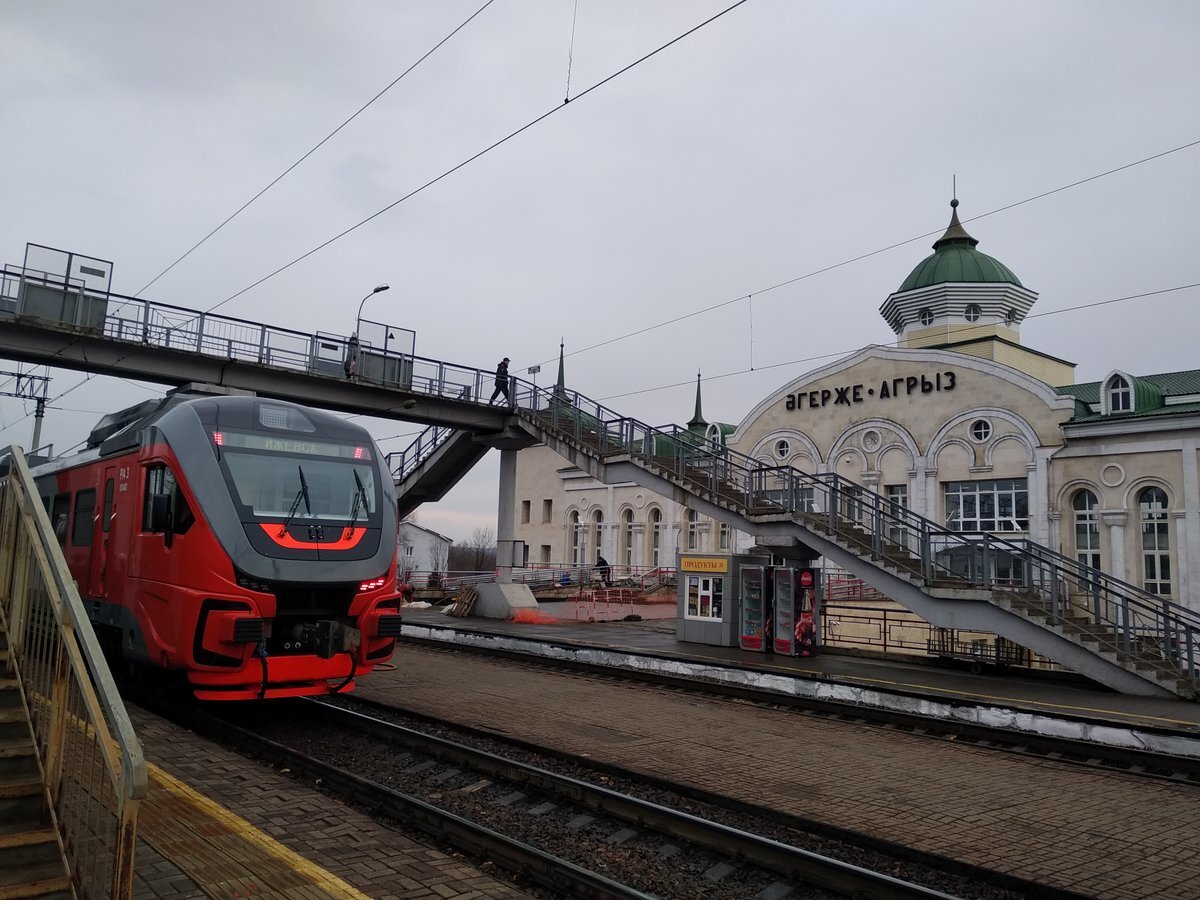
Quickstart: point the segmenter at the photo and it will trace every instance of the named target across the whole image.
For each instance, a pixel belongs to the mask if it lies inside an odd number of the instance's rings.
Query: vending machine
[[[770,604],[768,573],[771,566],[761,565],[743,565],[739,572],[740,583],[740,600],[742,600],[742,628],[738,633],[738,646],[744,650],[754,650],[758,653],[767,653],[770,648],[770,626],[772,622]]]
[[[740,570],[740,622],[739,647],[744,650],[792,656],[812,656],[817,652],[819,641],[819,570],[808,567],[743,566]]]
[[[795,592],[796,581],[795,570],[791,568],[779,567],[773,569],[771,573],[774,601],[774,639],[773,648],[775,653],[791,656],[795,654],[795,635],[796,615]]]

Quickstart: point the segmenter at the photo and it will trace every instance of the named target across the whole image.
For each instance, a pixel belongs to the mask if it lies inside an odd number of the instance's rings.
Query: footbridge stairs
[[[521,382],[508,431],[522,431],[603,483],[635,483],[758,537],[759,543],[787,548],[802,545],[836,563],[936,626],[994,632],[1120,692],[1153,696],[1196,696],[1200,615],[1026,539],[949,530],[833,473],[814,475],[789,467],[774,467],[708,442],[702,435],[679,426],[655,428],[616,413],[574,392],[540,389]],[[435,462],[440,447],[471,444],[470,437],[444,430],[437,441],[429,431],[396,459],[397,493],[417,497],[431,493],[430,482],[445,476],[446,467]]]

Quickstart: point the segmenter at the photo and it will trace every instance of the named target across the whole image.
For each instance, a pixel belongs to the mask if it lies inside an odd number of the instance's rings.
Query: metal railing
[[[90,288],[79,280],[7,264],[0,274],[0,319],[15,319],[131,345],[194,353],[217,359],[247,363],[389,387],[429,396],[476,403],[485,402],[493,389],[494,371],[415,356],[415,331],[381,325],[379,342],[347,336],[303,332],[184,308]]]
[[[621,454],[699,495],[745,516],[789,518],[848,547],[859,556],[890,567],[929,587],[948,586],[1008,590],[1013,605],[1030,604],[1053,624],[1100,641],[1127,660],[1155,658],[1165,672],[1196,687],[1200,616],[1187,608],[1060,557],[1030,541],[1007,541],[989,534],[952,531],[833,473],[811,475],[786,466],[774,467],[705,440],[704,435],[679,426],[654,427],[622,415],[574,391],[541,387],[513,377],[510,382],[515,414],[603,459]],[[355,349],[348,338],[303,333],[174,307],[94,289],[61,275],[6,267],[0,277],[0,317],[29,318],[74,333],[88,333],[131,344],[150,345],[340,378],[348,368],[356,381],[483,405],[495,378],[492,371],[422,358],[362,341]],[[430,433],[423,446],[395,461],[397,471],[409,473],[452,432]],[[1088,602],[1066,602],[1080,592]],[[1087,588],[1072,593],[1071,582]]]
[[[399,482],[410,475],[442,445],[452,436],[457,433],[456,429],[441,425],[432,425],[423,430],[411,444],[402,451],[386,454],[386,463],[395,481]]]
[[[10,662],[25,698],[54,822],[64,849],[77,896],[131,898],[138,808],[147,790],[147,770],[141,747],[96,640],[22,452],[16,447],[7,450],[7,475],[0,482],[0,610],[10,642]]]
[[[989,592],[988,598],[1030,618],[1040,618],[1080,640],[1111,651],[1128,666],[1140,664],[1197,689],[1200,615],[1179,604],[1152,594],[1025,539],[948,529],[835,473],[813,475],[788,466],[767,466],[748,456],[708,441],[702,434],[674,425],[657,428],[621,415],[572,391],[542,389],[520,382],[517,391],[517,414],[560,439],[565,438],[603,460],[623,456],[686,487],[694,494],[752,519],[787,518],[844,546],[859,557],[889,568],[928,589],[946,587]]]

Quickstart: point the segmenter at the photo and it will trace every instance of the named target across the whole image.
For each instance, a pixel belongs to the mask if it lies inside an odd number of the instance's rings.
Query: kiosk
[[[677,636],[680,641],[741,648],[746,651],[808,657],[818,652],[820,632],[820,571],[814,567],[805,565],[772,565],[769,557],[750,555],[682,554],[677,559],[679,573]]]

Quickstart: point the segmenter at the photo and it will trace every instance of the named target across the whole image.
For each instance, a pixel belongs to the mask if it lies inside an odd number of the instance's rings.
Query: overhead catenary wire
[[[212,312],[271,279],[350,234],[477,160],[566,108],[565,102],[550,109],[468,157],[435,177],[307,251],[289,262],[279,267],[209,308],[206,312]],[[585,89],[574,98],[574,102],[590,94],[727,14],[749,0],[738,0],[736,2]]]
[[[1089,309],[1131,300],[1147,298],[1180,291],[1200,288],[1200,281],[1187,284],[1159,289],[1042,312],[1026,316],[1024,321],[1036,318]],[[861,348],[848,348],[825,353],[766,365],[754,366],[702,378],[704,382],[713,381],[775,369],[816,362],[846,356]],[[688,380],[596,398],[601,402],[693,385],[694,381]],[[964,328],[955,333],[960,337],[968,337],[975,329],[984,334],[989,325],[980,325],[973,328]],[[884,347],[899,347],[898,340],[876,345]]]
[[[216,226],[133,295],[137,297],[174,268],[305,161],[362,113],[440,48],[496,0],[486,0],[486,2],[395,78],[322,139]]]
[[[207,309],[205,313],[212,312],[345,236],[403,202],[428,188],[559,111],[564,106],[557,106],[474,154],[438,176],[302,255]],[[588,94],[629,71],[745,3],[748,0],[739,0],[731,5],[597,82],[579,94],[576,99]],[[89,375],[51,400],[56,401],[91,380],[94,374]],[[475,15],[491,4],[489,0]]]
[[[576,356],[692,318],[735,304],[756,294],[764,294],[790,285],[867,259],[900,247],[941,234],[946,230],[942,227],[781,281],[764,288],[754,290],[640,329],[571,351],[567,356]],[[1129,169],[1200,145],[1200,138],[1189,142],[1028,197],[962,220],[963,226],[986,218]]]

